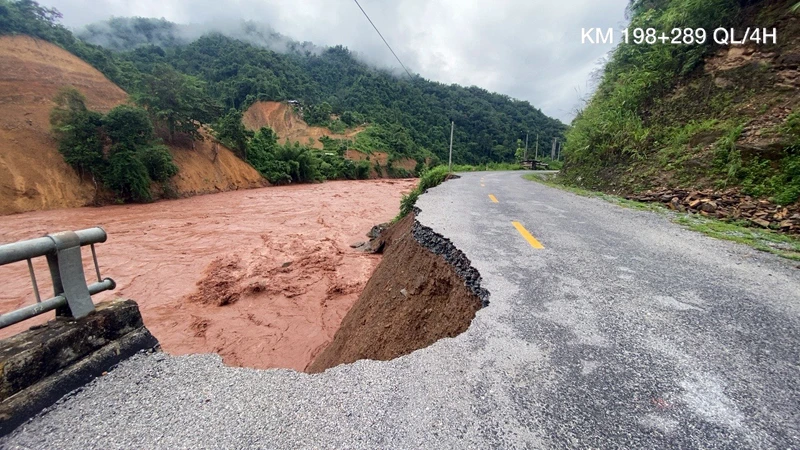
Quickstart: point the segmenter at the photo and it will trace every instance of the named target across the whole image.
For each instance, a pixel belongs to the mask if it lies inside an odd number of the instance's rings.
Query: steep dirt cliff
[[[125,101],[127,96],[124,91],[109,81],[96,69],[68,52],[52,44],[26,36],[0,36],[0,106],[0,120],[0,215],[32,210],[82,206],[93,200],[95,188],[90,180],[82,180],[64,161],[50,132],[49,113],[53,106],[51,99],[64,86],[73,86],[85,94],[88,108],[104,112]]]
[[[86,96],[89,109],[105,112],[126,101],[127,94],[90,65],[56,45],[26,36],[0,36],[0,137],[0,215],[26,211],[83,206],[94,202],[96,187],[90,179],[82,180],[74,170],[65,163],[50,132],[49,115],[53,105],[52,99],[62,87],[73,86]],[[207,140],[196,144],[193,150],[172,146],[171,151],[180,170],[174,181],[179,195],[186,195],[260,186],[265,185],[262,177],[251,167],[234,156],[228,149]]]
[[[317,373],[338,365],[362,359],[389,360],[428,346],[442,338],[457,336],[468,328],[477,311],[488,302],[488,292],[480,287],[480,275],[470,264],[469,260],[447,240],[416,222],[414,214],[410,214],[382,234],[372,245],[384,251],[384,256],[356,302],[344,318],[332,341],[307,368],[306,372]]]

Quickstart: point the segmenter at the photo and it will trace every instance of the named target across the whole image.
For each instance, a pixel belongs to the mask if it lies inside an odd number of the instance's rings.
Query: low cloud
[[[628,0],[567,0],[560,2],[537,0],[500,0],[465,2],[458,0],[360,0],[361,4],[409,70],[435,81],[477,86],[528,101],[547,114],[569,123],[591,89],[590,74],[597,69],[598,61],[612,49],[612,44],[593,45],[581,43],[581,29],[590,27],[619,28],[624,25],[624,15]],[[219,31],[231,31],[246,21],[264,24],[264,30],[272,30],[300,42],[309,41],[321,46],[344,45],[368,61],[382,67],[399,68],[396,61],[354,3],[350,1],[310,0],[290,2],[278,0],[239,0],[220,2],[205,0],[140,0],[136,2],[124,2],[120,0],[94,0],[89,8],[83,0],[53,0],[47,5],[58,8],[64,15],[63,24],[74,28],[115,17],[135,16],[161,18],[180,24],[204,24],[185,28],[196,33],[207,29],[208,24]]]

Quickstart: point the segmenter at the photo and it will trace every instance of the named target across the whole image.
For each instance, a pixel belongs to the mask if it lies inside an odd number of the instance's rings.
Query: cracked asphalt
[[[170,356],[162,353],[138,355],[53,406],[0,441],[1,448],[490,448],[800,448],[800,272],[792,262],[735,243],[720,241],[679,227],[664,214],[628,209],[598,199],[582,197],[522,179],[521,172],[469,173],[429,191],[419,199],[420,222],[452,240],[482,275],[482,286],[490,292],[490,305],[479,312],[467,332],[389,362],[361,361],[312,376],[287,370],[260,370],[224,367],[217,355]],[[517,220],[544,248],[533,248],[511,223]]]

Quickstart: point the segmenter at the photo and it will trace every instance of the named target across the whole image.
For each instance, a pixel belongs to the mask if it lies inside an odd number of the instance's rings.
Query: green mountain
[[[434,156],[444,161],[447,155],[451,120],[455,121],[454,162],[472,164],[513,161],[518,139],[523,138],[526,132],[539,135],[543,142],[562,136],[567,126],[545,115],[528,103],[478,88],[442,84],[418,77],[400,77],[362,62],[347,49],[340,46],[323,49],[308,43],[297,43],[259,26],[245,23],[235,37],[211,33],[194,39],[190,29],[163,20],[147,19],[116,19],[88,27],[79,34],[83,41],[57,23],[58,13],[29,0],[0,0],[0,33],[25,33],[57,43],[92,64],[135,97],[148,94],[148,86],[153,87],[154,78],[174,71],[187,78],[180,79],[170,75],[176,83],[201,89],[215,108],[204,100],[200,122],[214,123],[231,108],[242,111],[256,100],[297,100],[305,104],[307,122],[325,125],[350,126],[366,121],[377,128],[390,154],[415,157]],[[113,47],[114,51],[90,42],[101,42]],[[332,121],[330,114],[341,119]]]

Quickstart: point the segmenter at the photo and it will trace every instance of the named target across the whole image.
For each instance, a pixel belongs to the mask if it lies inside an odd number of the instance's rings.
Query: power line
[[[397,55],[391,47],[378,29],[361,6],[357,0],[353,0],[368,20],[378,34],[402,67],[411,78],[414,78],[409,71],[401,61]]]

